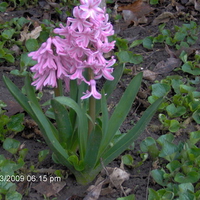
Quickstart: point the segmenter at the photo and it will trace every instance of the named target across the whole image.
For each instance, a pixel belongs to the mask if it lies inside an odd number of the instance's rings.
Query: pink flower
[[[92,96],[97,99],[101,99],[101,94],[97,92],[96,87],[96,81],[94,80],[90,80],[90,85],[91,91],[89,91],[87,90],[84,96],[81,97],[81,99],[85,99],[90,97],[91,96]]]
[[[97,14],[102,13],[103,15],[104,11],[99,7],[98,7],[101,2],[101,0],[80,0],[80,1],[82,5],[79,6],[82,11],[84,11],[82,15],[82,17],[86,19],[87,18],[92,17],[90,18],[95,19],[97,15]]]
[[[117,61],[113,57],[109,60],[104,59],[104,53],[110,52],[114,47],[115,42],[108,42],[108,36],[114,34],[113,27],[108,21],[108,16],[103,9],[99,8],[98,6],[102,0],[80,0],[81,5],[74,8],[73,11],[74,18],[69,17],[66,22],[66,26],[60,24],[60,28],[54,29],[54,32],[60,36],[51,37],[44,43],[41,46],[38,50],[29,54],[32,59],[37,61],[37,64],[31,68],[31,71],[35,73],[33,85],[38,89],[42,89],[44,86],[48,85],[53,87],[57,87],[57,79],[65,80],[66,88],[69,91],[70,80],[77,80],[78,85],[83,81],[90,87],[90,91],[87,91],[81,99],[89,98],[91,96],[97,99],[101,99],[101,94],[97,92],[95,79],[103,77],[109,80],[113,80],[115,78],[111,75],[113,71],[112,65]],[[91,81],[88,77],[84,77],[88,68],[93,71],[94,77]]]
[[[83,14],[78,7],[75,7],[73,10],[73,14],[75,18],[70,18],[69,16],[68,21],[69,22],[71,22],[72,23],[71,28],[76,31],[77,29],[80,33],[81,32],[83,31],[85,27],[91,27],[92,25],[93,24],[87,21],[83,18],[80,16]]]
[[[64,76],[68,76],[67,72],[67,68],[64,67],[66,66],[60,65],[64,50],[61,44],[61,39],[60,37],[56,37],[54,38],[49,38],[46,42],[42,44],[38,51],[32,52],[28,55],[38,62],[36,65],[31,68],[31,71],[36,73],[35,74],[33,78],[36,80],[31,84],[37,87],[35,88],[41,90],[42,90],[43,86],[44,86],[48,85],[53,87],[57,87],[57,79]],[[56,53],[60,54],[60,56],[57,56],[53,54]],[[54,45],[53,47],[51,46]]]

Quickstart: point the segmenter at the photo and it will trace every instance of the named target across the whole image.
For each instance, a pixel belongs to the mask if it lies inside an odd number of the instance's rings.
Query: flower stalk
[[[58,79],[57,82],[57,87],[54,88],[54,95],[55,97],[62,96],[63,96],[63,91],[62,80]]]

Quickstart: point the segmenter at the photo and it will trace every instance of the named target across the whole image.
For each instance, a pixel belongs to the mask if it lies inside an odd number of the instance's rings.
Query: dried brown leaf
[[[31,38],[36,39],[40,36],[40,32],[42,31],[42,27],[40,26],[37,27],[29,33],[28,34],[29,28],[28,26],[25,26],[24,29],[20,34],[21,36],[20,41],[22,41],[22,42]]]
[[[51,183],[47,182],[40,182],[35,186],[33,188],[43,195],[45,195],[47,197],[56,196],[56,194],[60,192],[64,187],[66,184],[66,182],[62,181],[60,182]]]
[[[158,63],[155,67],[153,71],[157,73],[158,74],[164,74],[170,72],[176,68],[181,66],[181,62],[182,63],[180,59],[171,57],[172,58],[168,58],[167,61],[162,61]]]
[[[152,25],[157,25],[161,23],[166,23],[167,22],[172,18],[174,18],[174,14],[170,12],[165,12],[161,14],[153,20]]]
[[[119,6],[118,9],[118,11],[122,11],[123,19],[124,17],[125,22],[129,23],[134,22],[137,26],[137,24],[143,22],[141,23],[146,23],[147,19],[145,19],[145,16],[149,14],[153,10],[149,5],[145,3],[141,0],[137,0],[131,4]],[[139,19],[142,18],[142,19],[139,23]]]
[[[195,10],[200,11],[200,1],[198,0],[194,0],[194,6]]]
[[[143,73],[143,78],[150,81],[154,81],[156,78],[158,74],[157,73],[150,70],[144,70]]]
[[[101,190],[105,180],[104,180],[100,182],[96,185],[96,184],[91,187],[90,186],[90,191],[87,195],[83,200],[98,200],[101,192]]]
[[[169,48],[167,44],[165,47],[166,52],[171,56],[169,57],[174,57],[172,58],[176,57],[175,58],[177,57],[175,53],[171,50]]]
[[[122,183],[127,180],[128,180],[130,176],[125,170],[118,168],[114,168],[113,172],[111,173],[109,177],[111,181],[111,182],[116,188],[120,188]]]
[[[7,99],[2,99],[7,105],[8,106],[4,108],[7,110],[6,115],[11,116],[17,113],[20,113],[24,111],[24,109],[15,101]]]

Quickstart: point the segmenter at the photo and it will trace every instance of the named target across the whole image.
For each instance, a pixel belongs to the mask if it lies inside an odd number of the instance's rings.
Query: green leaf
[[[16,154],[19,148],[20,144],[20,142],[14,139],[8,138],[6,138],[3,144],[3,148],[12,154]]]
[[[166,36],[165,36],[161,34],[160,34],[156,37],[154,37],[152,42],[155,43],[163,43],[165,40]]]
[[[71,155],[68,159],[68,160],[71,164],[72,165],[73,165],[76,170],[79,171],[83,171],[85,167],[83,161],[79,161],[78,157],[75,155]]]
[[[182,69],[183,71],[193,75],[200,75],[200,69],[198,68],[191,69],[193,68],[191,67],[193,67],[191,63],[187,62],[182,66]]]
[[[196,110],[192,115],[193,120],[194,119],[197,124],[200,124],[200,109]]]
[[[149,146],[156,144],[156,141],[153,139],[155,138],[149,137],[145,138],[140,144],[140,149],[144,152],[148,152],[149,148]]]
[[[158,0],[150,0],[150,4],[153,5],[158,4]]]
[[[177,120],[169,120],[169,131],[174,133],[178,131],[180,128],[181,127],[180,124]]]
[[[149,191],[148,200],[160,200],[160,198],[157,192],[154,190],[150,188],[147,190]]]
[[[108,126],[109,116],[107,105],[106,98],[104,91],[102,89],[102,94],[101,92],[102,96],[101,103],[102,119],[102,133],[105,134],[107,133]]]
[[[167,134],[160,136],[157,140],[157,142],[161,145],[165,145],[165,141],[172,142],[174,139],[174,135],[170,133],[168,134]]]
[[[5,54],[3,58],[7,61],[11,63],[14,63],[15,61],[15,59],[12,54]]]
[[[15,30],[13,29],[7,29],[5,30],[1,33],[2,37],[8,40],[12,38],[12,37],[15,32]]]
[[[200,131],[196,131],[194,132],[190,132],[189,135],[190,136],[189,139],[192,144],[196,144],[199,140],[200,142]]]
[[[3,50],[5,49],[0,49],[0,58],[4,58],[4,55],[7,53]]]
[[[152,96],[161,97],[165,96],[170,90],[172,88],[168,85],[163,83],[155,83],[157,84],[153,84],[152,87]]]
[[[46,142],[54,153],[56,157],[60,164],[62,164],[68,167],[72,172],[76,174],[76,172],[72,166],[67,160],[69,157],[68,153],[64,149],[58,141],[56,137],[58,134],[57,130],[55,128],[44,114],[42,110],[36,105],[32,102],[30,102],[30,105],[35,115],[36,117],[37,115],[37,122],[43,134],[44,138]]]
[[[119,59],[121,63],[125,63],[129,62],[134,64],[138,64],[142,62],[143,61],[143,57],[142,56],[138,54],[134,54],[133,52],[129,51],[121,51],[117,53],[116,54]]]
[[[167,114],[168,112],[169,117],[173,117],[171,118],[175,117],[179,117],[185,114],[186,112],[186,108],[183,106],[178,106],[176,107],[173,103],[169,105],[166,107]]]
[[[21,18],[17,18],[16,24],[20,25],[21,27],[28,23],[30,23],[30,20],[27,19],[23,17],[19,17]]]
[[[143,58],[142,55],[138,54],[133,54],[131,57],[130,63],[137,64],[139,64],[143,62]]]
[[[125,150],[126,150],[128,146],[130,146],[135,139],[142,133],[147,125],[150,121],[153,116],[162,102],[164,100],[161,98],[154,103],[150,106],[148,108],[143,114],[142,116],[135,126],[117,142],[116,143],[113,147],[109,148],[102,156],[104,164],[106,165],[116,158],[118,156]],[[114,123],[116,123],[115,121]]]
[[[143,140],[140,144],[140,147],[143,152],[148,152],[153,159],[156,159],[157,158],[159,153],[159,149],[158,148],[155,140],[151,137],[147,137],[147,138]]]
[[[46,158],[49,153],[49,150],[47,149],[40,151],[38,157],[38,161],[41,162]]]
[[[23,130],[24,128],[23,122],[24,120],[24,114],[22,113],[21,113],[11,116],[10,120],[6,126],[7,126],[7,127],[10,131],[19,132]]]
[[[5,196],[5,200],[21,200],[22,199],[22,195],[19,193],[15,191],[9,191]]]
[[[179,170],[182,165],[178,160],[173,160],[173,161],[169,163],[166,165],[167,169],[169,169],[169,170],[172,174],[175,170]]]
[[[64,106],[54,99],[50,101],[53,108],[55,116],[57,127],[58,127],[59,137],[58,136],[59,141],[64,148],[67,149],[70,143],[70,140],[72,135],[74,131],[72,127],[71,120],[70,122],[69,114],[65,106]]]
[[[128,50],[128,41],[125,39],[119,38],[121,37],[116,37],[115,41],[116,39],[116,43],[115,43],[119,49],[119,51],[124,51]]]
[[[141,44],[142,44],[143,40],[136,40],[132,42],[130,46],[130,48],[132,48]]]
[[[152,49],[153,47],[153,37],[149,37],[151,36],[144,38],[143,41],[143,47],[148,49]]]
[[[127,155],[123,155],[122,158],[121,158],[123,163],[128,166],[133,166],[133,161],[134,163],[133,157],[129,154],[125,154]]]
[[[179,192],[182,193],[184,193],[188,191],[189,190],[192,192],[194,192],[194,187],[192,183],[181,183],[180,185],[179,183],[178,189],[179,187]]]
[[[180,55],[179,58],[184,62],[182,63],[186,63],[188,58],[188,57],[187,53],[183,50]]]
[[[1,2],[0,5],[0,12],[5,12],[8,6],[8,3],[4,2]]]
[[[174,200],[174,193],[170,191],[167,191],[167,189],[161,189],[157,191],[157,192],[160,197],[160,199],[165,200]]]
[[[32,58],[28,56],[28,53],[23,53],[20,58],[20,66],[21,68],[26,69],[26,67],[32,66],[36,64],[38,62],[33,60],[32,59]]]
[[[166,186],[168,182],[167,180],[164,180],[163,176],[165,172],[161,170],[157,169],[151,171],[151,175],[156,182],[160,185],[162,186]]]
[[[174,90],[176,94],[180,94],[180,85],[183,84],[183,80],[182,82],[180,75],[178,78],[177,76],[177,79],[172,78],[171,82],[172,86],[172,87]]]
[[[56,100],[60,103],[73,109],[76,113],[78,117],[78,139],[80,143],[79,144],[80,150],[79,148],[80,152],[81,159],[83,159],[85,155],[87,143],[87,136],[88,130],[87,121],[87,117],[84,112],[76,102],[72,99],[68,97],[63,97],[64,96],[60,97],[56,97],[55,100]]]
[[[108,99],[114,90],[121,77],[125,67],[125,64],[120,64],[116,66],[114,71],[112,75],[114,75],[112,76],[116,78],[112,81],[107,80],[103,87],[103,89],[106,95],[106,99]],[[97,101],[97,104],[100,104],[100,101]],[[99,105],[98,107],[100,107]]]
[[[187,33],[180,32],[176,32],[174,38],[174,39],[176,42],[183,41],[187,35]]]
[[[117,200],[135,200],[135,195],[133,194],[130,195],[125,197],[117,198]]]
[[[196,88],[191,86],[185,85],[180,85],[180,92],[183,93],[190,93],[191,91],[195,91],[196,89]]]
[[[38,41],[35,39],[29,38],[31,39],[26,40],[25,45],[26,47],[29,52],[35,51],[39,48]]]
[[[161,157],[167,159],[168,161],[172,161],[175,157],[178,152],[178,147],[177,145],[172,143],[168,141],[164,141],[166,142],[164,143],[160,152],[159,157]]]
[[[89,136],[87,145],[86,154],[84,159],[85,167],[86,165],[86,170],[92,170],[96,164],[98,162],[99,162],[98,154],[99,154],[100,145],[102,137],[102,131],[100,126],[96,124],[95,129]]]
[[[200,174],[198,172],[192,171],[190,172],[188,172],[186,176],[185,174],[179,172],[175,175],[174,180],[179,183],[195,183],[199,180],[200,176]]]
[[[37,119],[32,111],[32,110],[28,102],[29,101],[27,97],[22,93],[20,89],[18,89],[14,83],[8,78],[4,76],[3,75],[3,79],[7,87],[12,95],[13,95],[17,102],[21,105],[24,110],[26,110],[31,117],[35,120],[37,120]]]
[[[104,134],[102,139],[101,150],[100,152],[104,151],[114,137],[114,136],[121,125],[125,119],[129,111],[136,96],[138,91],[141,84],[142,78],[142,73],[137,74],[130,83],[120,100],[120,101],[116,107],[108,123],[108,129],[106,133],[107,134]]]

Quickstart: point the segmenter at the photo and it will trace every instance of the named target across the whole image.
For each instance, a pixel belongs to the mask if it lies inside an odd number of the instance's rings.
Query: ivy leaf
[[[20,144],[20,142],[14,139],[10,138],[6,138],[3,144],[3,148],[12,154],[16,154],[19,148]]]
[[[194,119],[196,123],[200,124],[200,109],[196,110],[192,115],[193,120]]]
[[[24,129],[24,125],[22,124],[24,119],[24,114],[22,113],[21,113],[11,116],[10,120],[11,119],[7,125],[7,127],[10,131],[19,132],[23,130]]]

